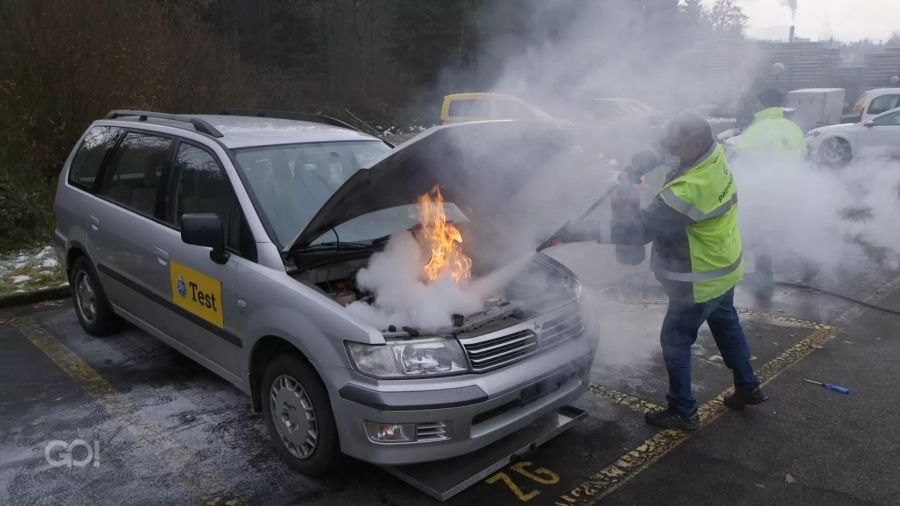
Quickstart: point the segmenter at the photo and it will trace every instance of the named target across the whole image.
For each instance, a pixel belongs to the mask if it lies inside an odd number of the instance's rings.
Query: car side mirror
[[[870,128],[874,126],[876,126],[875,125],[874,121],[870,120],[863,122],[863,126]]]
[[[223,225],[218,215],[211,213],[198,213],[196,214],[183,214],[181,221],[181,238],[184,243],[212,248],[210,252],[210,259],[217,263],[222,264],[226,263],[230,255],[225,249],[225,241]]]

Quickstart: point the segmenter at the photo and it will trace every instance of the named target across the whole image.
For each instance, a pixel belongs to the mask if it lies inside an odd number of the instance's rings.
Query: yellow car
[[[544,120],[569,124],[569,122],[553,117],[536,106],[516,96],[498,93],[458,93],[448,95],[444,97],[441,109],[441,120],[443,124],[485,120],[508,119],[521,119]]]

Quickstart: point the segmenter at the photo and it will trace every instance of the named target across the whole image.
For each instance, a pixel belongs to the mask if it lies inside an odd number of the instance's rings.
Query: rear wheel
[[[113,311],[94,269],[89,261],[83,255],[73,263],[70,273],[70,282],[76,314],[83,329],[89,334],[95,336],[102,336],[111,334],[120,328],[121,320]]]
[[[852,149],[849,143],[844,139],[838,137],[834,137],[824,141],[819,149],[818,156],[820,163],[832,167],[842,167],[849,163],[852,158]]]
[[[261,386],[263,412],[272,442],[280,456],[295,469],[308,476],[323,476],[333,470],[341,460],[339,440],[328,395],[318,376],[310,366],[298,356],[287,354],[275,357],[266,368]]]

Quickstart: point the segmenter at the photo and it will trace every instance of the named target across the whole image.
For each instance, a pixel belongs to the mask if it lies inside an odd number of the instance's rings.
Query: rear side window
[[[879,114],[900,106],[900,95],[894,94],[892,95],[884,95],[874,98],[871,102],[868,109],[868,114]]]
[[[449,115],[452,117],[489,117],[492,115],[491,106],[491,102],[487,100],[476,99],[474,100],[454,100],[449,103]]]
[[[535,116],[525,105],[511,100],[498,100],[496,103],[498,119],[530,119]]]
[[[124,137],[104,174],[99,193],[109,199],[147,216],[156,217],[156,204],[159,187],[172,143],[171,139],[129,131]]]
[[[179,147],[175,159],[176,172],[178,176],[174,202],[174,217],[168,220],[180,229],[182,215],[190,213],[215,213],[221,219],[226,235],[226,246],[241,252],[241,242],[242,232],[246,233],[250,230],[244,230],[241,211],[229,181],[215,158],[208,152],[196,146],[182,143]]]
[[[72,185],[89,191],[93,189],[100,167],[107,154],[114,146],[120,130],[116,127],[98,126],[88,130],[72,162],[68,175],[68,181]]]

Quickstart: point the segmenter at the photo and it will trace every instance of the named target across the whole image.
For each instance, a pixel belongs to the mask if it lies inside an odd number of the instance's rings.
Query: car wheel
[[[339,440],[327,392],[318,376],[308,364],[296,355],[285,354],[276,357],[266,368],[261,386],[262,390],[263,412],[272,442],[280,456],[292,467],[305,475],[323,477],[335,468],[341,459]]]
[[[84,257],[79,257],[72,266],[69,279],[76,314],[81,325],[88,334],[95,336],[103,336],[111,334],[119,329],[122,321],[113,311],[97,275],[88,259]]]
[[[844,139],[838,137],[834,137],[824,141],[822,145],[819,149],[818,157],[820,162],[825,165],[833,167],[842,167],[849,163],[852,157],[852,149],[849,143]]]

